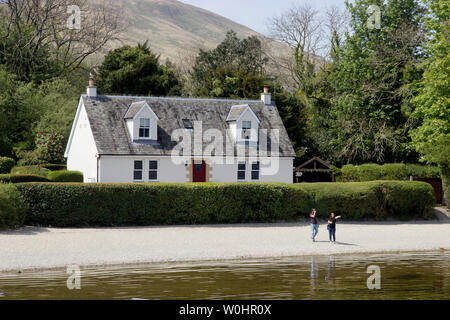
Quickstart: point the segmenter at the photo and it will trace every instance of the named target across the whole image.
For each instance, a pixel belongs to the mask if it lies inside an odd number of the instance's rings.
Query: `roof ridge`
[[[166,97],[144,96],[122,95],[97,95],[96,98],[116,98],[127,99],[125,98],[132,99],[143,99],[166,100],[177,100],[184,101],[182,100],[191,101],[208,101],[229,102],[244,102],[262,103],[262,101],[255,99],[256,100],[248,99],[241,99],[219,98],[209,98],[187,97]],[[89,97],[85,94],[83,94],[82,97]]]

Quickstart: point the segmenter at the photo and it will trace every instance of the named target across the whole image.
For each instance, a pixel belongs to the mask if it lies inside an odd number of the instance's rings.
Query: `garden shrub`
[[[0,174],[6,174],[10,173],[12,168],[14,167],[15,163],[14,159],[6,157],[0,157]]]
[[[0,229],[9,229],[14,228],[20,226],[24,223],[26,216],[25,204],[24,204],[16,187],[12,184],[8,184],[0,183]]]
[[[312,207],[316,208],[321,219],[333,211],[347,220],[382,219],[390,218],[403,219],[429,218],[430,209],[434,203],[434,199],[431,186],[423,182],[395,181],[376,181],[361,183],[329,183],[293,184],[273,183],[233,183],[175,184],[161,183],[139,184],[118,184],[36,183],[18,184],[17,188],[28,207],[27,223],[37,225],[50,225],[60,227],[93,226],[118,226],[231,223],[290,221],[303,217],[307,217]]]
[[[409,182],[395,181],[383,181],[375,185],[385,203],[385,212],[386,216],[392,216],[404,220],[404,219],[419,218],[430,218],[434,215],[431,209],[435,204],[433,189],[430,184],[416,181]]]
[[[0,174],[0,182],[7,183],[16,183],[37,182],[50,182],[50,180],[44,177],[37,175],[29,175],[9,174]]]
[[[12,168],[11,173],[11,174],[18,175],[38,175],[44,177],[46,177],[50,170],[40,165],[31,165],[29,166],[17,166]]]
[[[381,165],[375,164],[351,165],[345,165],[340,169],[335,169],[334,172],[336,176],[336,181],[343,182],[357,182],[381,180],[409,180],[409,176],[425,178],[440,178],[440,172],[439,167],[413,164],[391,163],[393,164],[387,164]]]
[[[55,182],[83,182],[83,175],[81,172],[77,171],[59,170],[61,171],[51,171],[47,174],[47,178]]]

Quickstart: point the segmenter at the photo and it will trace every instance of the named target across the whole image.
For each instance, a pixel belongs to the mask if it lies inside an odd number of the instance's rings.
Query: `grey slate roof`
[[[184,128],[183,119],[189,119],[193,123],[197,121],[202,121],[202,128],[203,132],[209,129],[219,129],[225,138],[226,131],[229,127],[226,119],[232,106],[237,105],[248,104],[260,121],[259,128],[268,130],[268,149],[270,155],[270,129],[279,129],[279,157],[295,157],[295,153],[276,107],[264,105],[262,101],[256,100],[197,99],[183,98],[138,97],[118,96],[98,96],[93,99],[83,95],[82,99],[87,113],[99,155],[170,155],[173,148],[179,142],[171,140],[171,135],[174,130]],[[132,103],[146,101],[158,118],[158,141],[132,141],[127,129],[124,116],[131,117],[132,112],[138,112],[140,108],[135,104],[132,111],[130,107]],[[209,145],[211,141],[203,141],[203,150]],[[224,150],[226,150],[224,137]],[[192,134],[192,144],[194,139]]]
[[[134,117],[141,109],[144,106],[145,102],[146,101],[138,101],[140,102],[135,102],[130,105],[124,117],[124,119],[129,119],[134,118]]]
[[[247,108],[248,105],[246,104],[242,104],[244,105],[233,105],[230,110],[228,115],[226,121],[236,121]]]

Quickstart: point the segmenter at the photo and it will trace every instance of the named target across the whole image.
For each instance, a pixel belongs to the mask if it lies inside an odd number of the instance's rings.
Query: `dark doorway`
[[[192,161],[193,175],[193,182],[206,182],[206,165],[205,161],[199,160],[194,160]]]

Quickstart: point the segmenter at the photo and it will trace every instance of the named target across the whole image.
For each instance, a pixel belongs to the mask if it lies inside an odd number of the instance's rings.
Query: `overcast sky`
[[[200,7],[218,14],[251,28],[254,30],[267,35],[266,19],[274,15],[278,15],[285,10],[290,7],[292,3],[308,3],[320,10],[325,10],[327,6],[335,5],[343,9],[345,8],[345,0],[261,0],[179,0],[181,1],[195,6]]]

